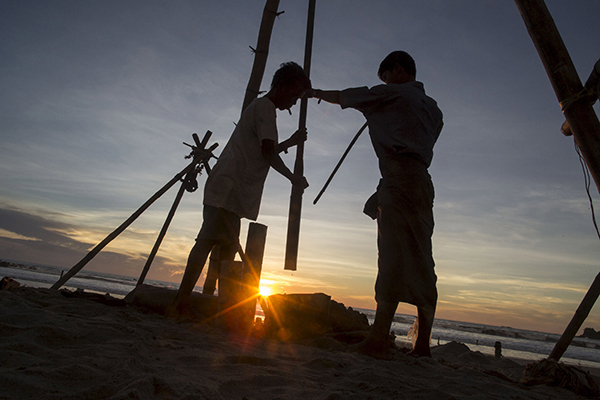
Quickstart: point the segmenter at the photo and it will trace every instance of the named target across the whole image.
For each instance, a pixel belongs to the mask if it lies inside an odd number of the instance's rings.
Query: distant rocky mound
[[[591,328],[587,327],[589,328],[585,328],[583,334],[579,336],[579,337],[597,340],[600,340],[600,331],[596,331],[595,329]]]

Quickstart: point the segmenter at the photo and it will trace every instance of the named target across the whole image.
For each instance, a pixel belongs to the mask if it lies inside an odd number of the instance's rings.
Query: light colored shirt
[[[428,168],[433,157],[433,147],[440,134],[443,124],[443,116],[435,100],[425,94],[423,83],[416,81],[403,84],[384,84],[375,86],[371,88],[366,87],[350,88],[340,92],[340,104],[342,108],[354,108],[362,112],[367,120],[372,144],[380,162],[384,164],[387,159],[397,154],[410,155],[422,161]]]
[[[209,176],[205,185],[204,198],[204,204],[225,209],[236,214],[241,218],[256,220],[258,216],[265,181],[271,166],[262,154],[261,145],[263,140],[267,139],[278,143],[278,135],[276,123],[276,107],[269,98],[262,97],[254,100],[244,111],[234,131]]]

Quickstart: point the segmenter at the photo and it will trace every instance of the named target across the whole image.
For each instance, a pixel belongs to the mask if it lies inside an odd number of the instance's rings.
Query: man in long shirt
[[[431,356],[429,343],[437,300],[436,278],[431,241],[434,226],[433,213],[434,188],[428,171],[433,155],[433,148],[443,126],[442,113],[434,100],[426,95],[422,83],[416,80],[416,66],[411,56],[404,51],[396,51],[389,54],[380,64],[378,76],[384,83],[371,88],[361,87],[342,90],[311,90],[308,95],[339,105],[343,108],[353,108],[362,112],[366,118],[372,143],[379,161],[379,168],[382,176],[375,195],[366,203],[365,213],[378,220],[378,274],[375,286],[377,309],[374,323],[368,338],[355,348],[360,352],[376,358],[389,359],[391,355],[389,344],[389,331],[399,302],[405,302],[417,306],[418,334],[412,354],[418,356]]]
[[[204,195],[203,222],[195,244],[190,252],[182,281],[172,308],[173,314],[194,315],[194,311],[190,306],[190,297],[209,254],[215,245],[220,246],[219,261],[233,260],[238,249],[241,217],[256,220],[258,216],[264,184],[271,167],[290,180],[291,183],[304,189],[309,185],[303,176],[294,175],[279,156],[280,153],[306,139],[306,132],[299,131],[283,142],[279,143],[276,120],[276,109],[289,110],[306,91],[311,88],[310,81],[301,67],[297,63],[289,62],[281,65],[280,69],[274,74],[270,91],[264,96],[255,100],[244,110],[234,131],[209,176],[205,185]]]

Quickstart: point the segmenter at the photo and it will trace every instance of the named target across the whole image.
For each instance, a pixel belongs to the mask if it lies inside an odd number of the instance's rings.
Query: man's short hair
[[[394,51],[387,56],[381,63],[377,74],[380,78],[383,73],[387,71],[393,71],[395,64],[399,64],[408,74],[416,78],[416,65],[414,59],[407,53],[403,51]]]
[[[303,88],[309,89],[312,87],[310,79],[307,76],[303,68],[296,63],[289,61],[291,62],[282,63],[279,68],[275,73],[272,80],[271,88],[282,86],[290,86],[296,84],[300,84]]]

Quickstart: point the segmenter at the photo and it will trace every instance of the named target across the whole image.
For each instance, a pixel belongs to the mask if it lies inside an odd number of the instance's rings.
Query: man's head
[[[377,76],[383,81],[387,83],[403,83],[398,80],[407,81],[414,80],[416,77],[416,67],[414,59],[407,53],[403,51],[394,51],[387,56],[380,64]]]
[[[274,101],[277,108],[283,110],[291,108],[299,98],[303,96],[306,91],[312,87],[311,82],[302,68],[294,62],[287,62],[282,64],[279,69],[275,72],[271,85],[271,89],[269,93],[275,96],[268,96]]]

